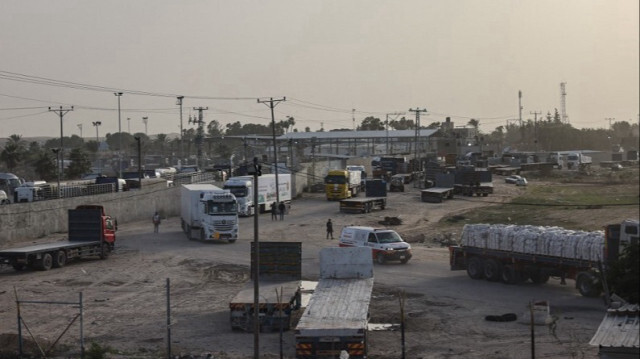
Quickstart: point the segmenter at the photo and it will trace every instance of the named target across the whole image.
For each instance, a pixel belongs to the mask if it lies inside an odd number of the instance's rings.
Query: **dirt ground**
[[[228,303],[249,279],[249,246],[253,238],[253,218],[241,218],[241,237],[235,244],[190,242],[181,231],[178,217],[163,220],[159,235],[154,235],[151,222],[128,223],[121,218],[116,251],[106,260],[82,260],[48,272],[32,271],[17,272],[5,267],[0,267],[0,354],[14,358],[17,351],[17,298],[21,301],[20,310],[23,321],[24,351],[39,357],[61,337],[48,357],[79,358],[81,335],[89,352],[105,351],[108,358],[166,358],[169,334],[172,356],[228,359],[253,358],[254,336],[250,333],[232,332],[229,325]],[[573,280],[562,286],[555,277],[542,287],[530,283],[514,286],[469,279],[463,271],[449,271],[447,248],[440,243],[456,238],[462,226],[443,234],[437,222],[443,217],[509,200],[528,189],[506,184],[497,176],[494,195],[484,198],[455,199],[439,204],[422,203],[417,190],[408,184],[404,193],[389,193],[388,209],[367,214],[340,214],[337,202],[327,202],[321,194],[307,194],[293,202],[291,213],[282,221],[272,221],[269,214],[260,215],[259,240],[303,242],[303,278],[312,281],[318,277],[318,250],[338,243],[325,239],[324,224],[331,217],[336,234],[346,225],[377,225],[386,216],[399,216],[404,223],[392,227],[413,245],[414,257],[407,265],[391,264],[374,267],[375,285],[370,309],[371,323],[400,323],[400,296],[404,298],[406,358],[531,358],[531,329],[526,323],[527,304],[534,300],[548,300],[554,319],[546,325],[535,326],[535,352],[537,358],[596,358],[598,350],[587,344],[605,314],[602,298],[582,298],[573,287]],[[401,358],[401,331],[395,325],[392,330],[369,332],[369,358]],[[638,208],[615,207],[594,210],[584,217],[585,222],[613,223],[623,218],[638,218]],[[260,358],[279,358],[279,333],[261,333],[260,338]],[[295,358],[293,332],[283,333],[283,358]],[[484,316],[515,313],[519,319],[513,322],[489,322]],[[558,209],[557,218],[576,215],[565,209]],[[80,292],[82,296],[82,335],[78,305]],[[168,307],[171,312],[169,333],[167,314]],[[541,185],[531,180],[530,186]]]

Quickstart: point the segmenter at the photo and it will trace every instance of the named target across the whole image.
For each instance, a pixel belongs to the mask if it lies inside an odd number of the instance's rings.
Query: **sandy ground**
[[[116,251],[106,260],[82,260],[48,272],[30,271],[16,272],[6,267],[0,268],[0,352],[7,354],[17,351],[17,299],[50,303],[22,303],[20,308],[24,323],[25,350],[37,354],[36,342],[44,351],[61,336],[53,358],[79,357],[80,328],[77,303],[81,292],[83,301],[82,333],[87,350],[94,343],[108,350],[107,358],[167,358],[167,307],[171,312],[171,349],[174,356],[196,356],[218,358],[252,358],[254,338],[251,333],[232,332],[229,325],[229,301],[249,279],[249,246],[253,238],[253,218],[241,218],[241,238],[234,244],[188,241],[180,229],[179,218],[168,218],[162,223],[160,233],[154,236],[151,223],[127,223],[121,220]],[[321,194],[307,194],[295,201],[284,221],[272,221],[269,214],[260,216],[259,240],[303,242],[303,278],[316,281],[318,274],[318,250],[338,243],[325,239],[324,222],[332,217],[336,236],[344,225],[375,225],[386,216],[399,216],[404,224],[393,227],[414,246],[414,258],[406,264],[375,265],[375,286],[370,311],[372,323],[400,323],[399,295],[403,292],[406,318],[405,349],[407,358],[531,358],[531,329],[525,322],[528,302],[539,300],[549,301],[556,322],[551,326],[535,326],[535,352],[537,358],[596,358],[598,349],[587,345],[604,315],[603,299],[581,297],[573,287],[573,280],[563,287],[556,278],[541,287],[528,282],[517,286],[470,280],[463,271],[449,271],[447,249],[434,240],[459,234],[436,232],[434,224],[443,216],[506,200],[527,189],[503,184],[498,177],[494,195],[484,198],[456,199],[437,204],[420,203],[417,189],[408,184],[404,193],[390,193],[388,209],[367,214],[340,214],[337,202],[327,202]],[[372,331],[369,335],[369,358],[401,358],[401,331]],[[279,358],[279,333],[262,333],[260,337],[261,358]],[[603,221],[637,215],[637,209],[621,208],[594,216]],[[285,358],[293,358],[295,341],[292,332],[284,332],[282,345]],[[517,314],[518,321],[503,323],[485,321],[485,315]],[[166,303],[169,283],[171,304]]]

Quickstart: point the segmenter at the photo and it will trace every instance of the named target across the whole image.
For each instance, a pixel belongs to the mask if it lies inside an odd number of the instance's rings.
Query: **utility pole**
[[[145,135],[149,136],[148,135],[147,131],[148,117],[144,116],[146,117],[142,117],[142,120],[145,127]]]
[[[615,121],[615,118],[605,118],[605,121],[606,119],[609,123],[609,130],[612,130],[612,121]]]
[[[131,134],[130,125],[130,118],[127,118],[127,119],[128,124],[127,122],[128,127],[128,133]]]
[[[191,122],[198,124],[196,135],[197,157],[197,164],[196,164],[198,168],[204,167],[202,162],[203,150],[203,141],[204,137],[203,122],[204,124],[203,115],[203,111],[208,110],[208,107],[193,107],[194,110],[198,111],[198,119]]]
[[[271,111],[272,125],[272,134],[273,140],[274,158],[275,175],[276,183],[276,195],[277,203],[279,203],[279,184],[278,171],[277,150],[275,132],[275,124],[274,111],[274,107],[280,102],[286,101],[286,96],[281,99],[276,99],[270,98],[270,100],[266,100],[262,101],[260,99],[256,99],[258,103],[263,103],[267,104]]]
[[[389,121],[389,116],[392,115],[397,116],[391,120],[396,120],[398,116],[403,115],[404,115],[404,112],[393,112],[395,113],[390,113],[386,114],[385,126],[386,132],[386,154],[389,154],[389,135],[388,131]]]
[[[96,121],[91,123],[93,124],[93,125],[96,129],[96,137],[97,147],[96,156],[98,161],[99,173],[102,173],[102,170],[101,161],[99,157],[100,144],[99,139],[99,134],[98,127],[102,124],[101,121]]]
[[[180,107],[180,139],[179,143],[180,147],[179,152],[180,159],[182,159],[184,154],[183,153],[183,116],[182,118],[183,110],[182,112],[183,106],[183,102],[184,96],[178,96],[177,99],[177,103]]]
[[[47,109],[51,112],[56,112],[60,119],[60,160],[58,164],[59,166],[59,170],[58,174],[59,180],[63,177],[64,164],[64,156],[63,133],[63,119],[64,115],[70,111],[74,111],[74,105],[69,108],[64,108],[60,105],[59,109],[53,109],[50,107]]]
[[[415,112],[416,116],[415,130],[414,153],[414,166],[413,171],[417,171],[421,170],[420,162],[418,159],[418,141],[420,130],[420,113],[425,113],[428,111],[425,109],[416,108],[415,110],[413,109],[409,109],[410,112]],[[415,165],[415,164],[418,163],[417,169]]]
[[[117,92],[113,94],[118,98],[118,127],[119,157],[119,161],[118,165],[119,171],[119,178],[122,178],[122,142],[121,121],[121,109],[120,102],[121,96],[124,94],[121,92]]]
[[[531,112],[530,110],[530,114],[534,114],[534,137],[535,151],[537,155],[538,147],[537,128],[537,115],[542,114],[540,111],[535,111]]]

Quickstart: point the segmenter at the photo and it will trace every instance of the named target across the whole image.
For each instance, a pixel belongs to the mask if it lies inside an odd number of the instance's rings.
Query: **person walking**
[[[274,202],[270,205],[271,213],[271,217],[272,221],[278,219],[277,207],[276,202]]]
[[[283,201],[281,201],[278,206],[278,208],[280,216],[280,220],[282,220],[284,219],[284,215],[285,213],[286,207]]]
[[[327,223],[326,224],[326,239],[329,239],[330,236],[332,240],[333,238],[333,227],[331,219],[328,219]]]
[[[161,222],[161,218],[158,212],[156,211],[153,216],[152,219],[152,221],[154,225],[154,233],[159,233],[159,226]]]

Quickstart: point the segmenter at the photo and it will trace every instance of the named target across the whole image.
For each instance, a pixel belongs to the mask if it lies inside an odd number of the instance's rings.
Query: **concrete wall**
[[[0,249],[10,244],[27,244],[34,239],[41,238],[58,233],[67,233],[67,210],[83,204],[94,204],[103,205],[107,213],[117,219],[119,225],[146,219],[150,221],[153,214],[156,210],[164,217],[180,216],[180,190],[179,186],[167,188],[166,181],[153,184],[145,184],[142,190],[112,193],[62,199],[23,203],[0,206]]]

